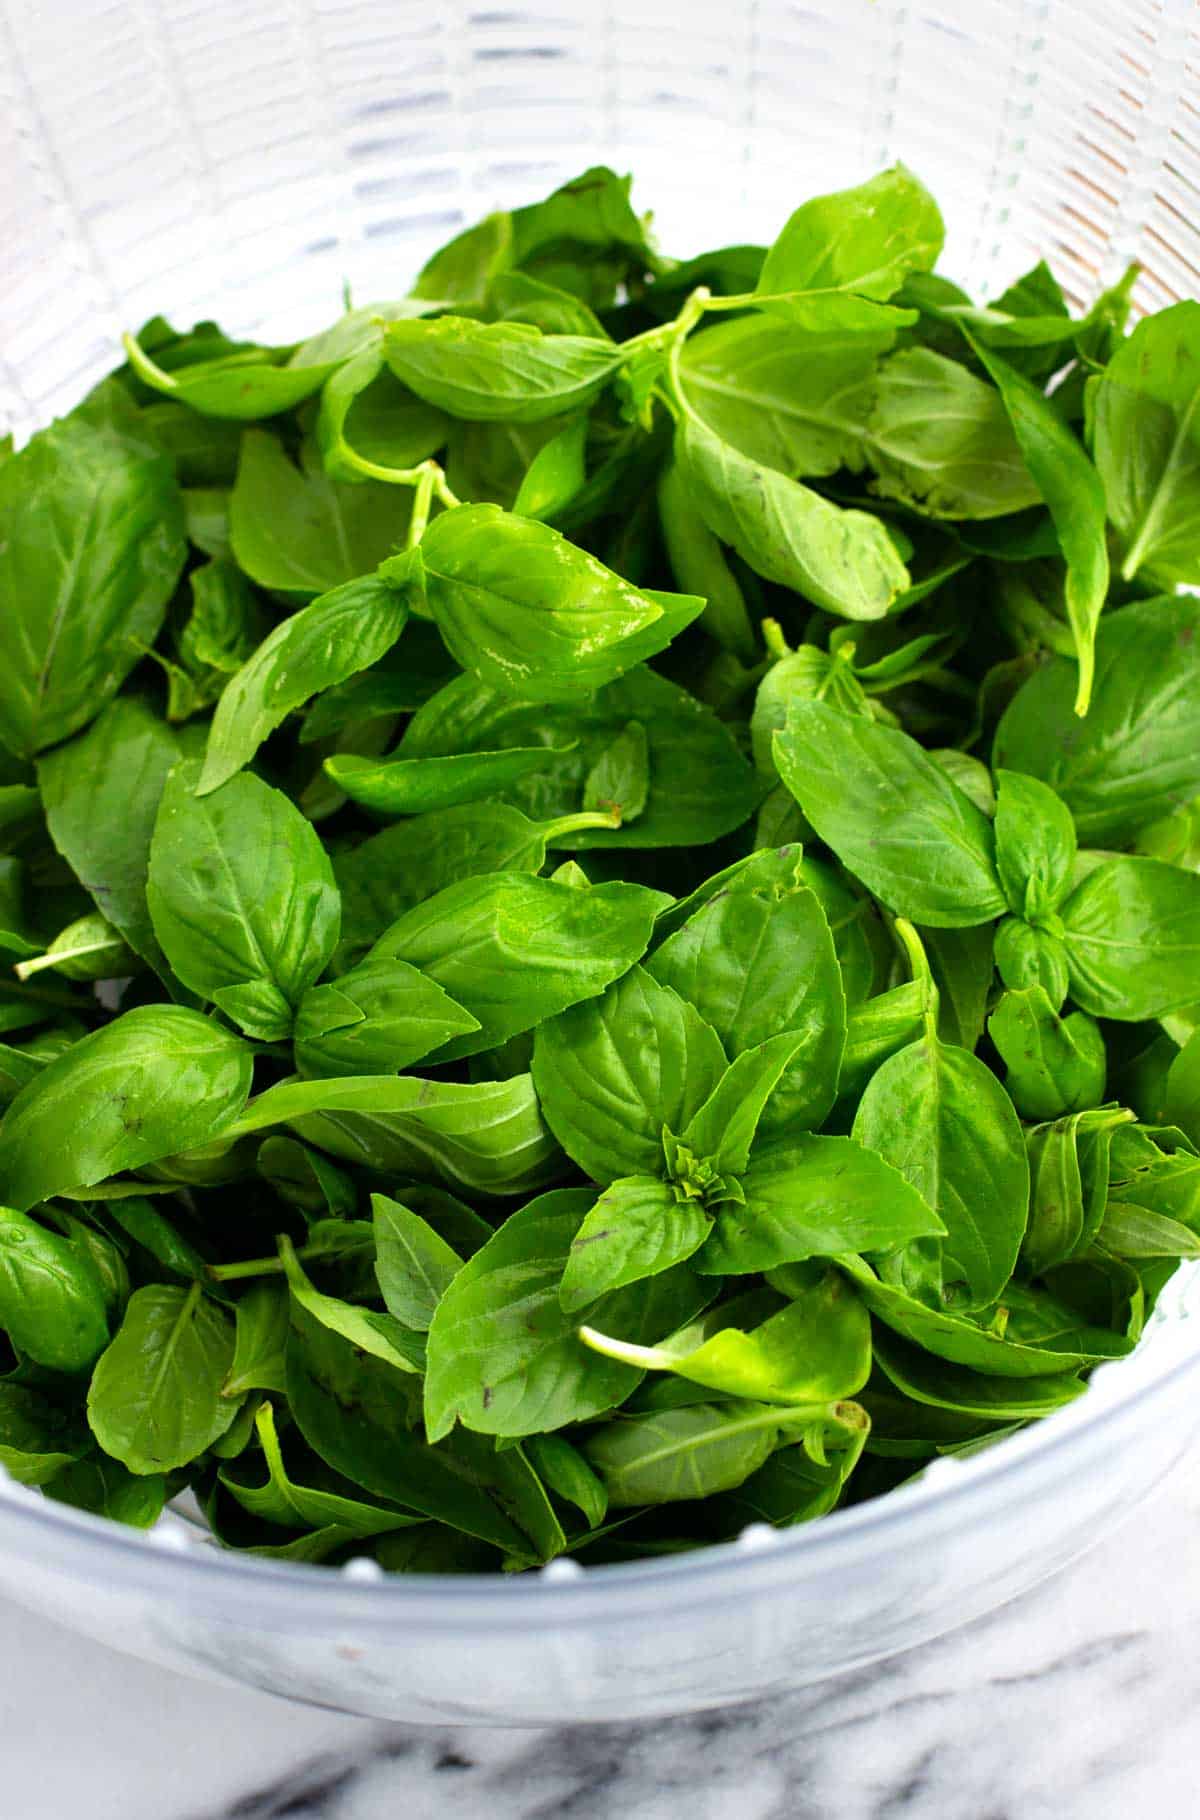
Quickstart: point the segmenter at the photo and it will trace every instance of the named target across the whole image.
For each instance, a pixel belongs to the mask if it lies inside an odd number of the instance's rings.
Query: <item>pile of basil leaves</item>
[[[1200,584],[1200,304],[1182,302],[1127,329],[1133,273],[1075,317],[1045,264],[984,306],[935,273],[943,222],[921,183],[899,166],[856,189],[803,203],[771,247],[729,246],[679,264],[659,254],[617,177],[597,168],[535,205],[488,217],[435,255],[405,299],[356,307],[299,347],[262,347],[155,319],[127,343],[127,364],[0,467],[0,1348],[0,1464],[53,1499],[142,1526],[190,1486],[223,1544],[275,1557],[455,1571],[644,1557],[732,1537],[750,1520],[788,1526],[895,1487],[939,1455],[977,1448],[1080,1396],[1095,1364],[1128,1354],[1178,1260],[1200,1256],[1200,610],[1179,584]]]

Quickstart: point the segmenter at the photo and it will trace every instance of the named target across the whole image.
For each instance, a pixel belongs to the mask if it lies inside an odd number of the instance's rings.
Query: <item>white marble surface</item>
[[[1126,1820],[1130,1813],[1189,1820],[1200,1807],[1200,1471],[1200,1465],[1173,1480],[1144,1510],[1067,1573],[995,1615],[910,1655],[780,1701],[651,1726],[512,1733],[380,1726],[169,1676],[0,1603],[0,1812],[9,1820],[461,1820],[838,1820]]]

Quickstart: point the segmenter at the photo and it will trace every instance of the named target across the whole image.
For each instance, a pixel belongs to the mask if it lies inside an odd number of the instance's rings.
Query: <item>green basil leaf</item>
[[[390,322],[383,327],[383,355],[393,373],[416,395],[454,417],[476,421],[533,422],[590,404],[620,364],[620,353],[611,342],[573,335],[545,335],[531,324],[504,322],[486,324],[448,314],[437,319]]]
[[[1191,423],[1197,400],[1196,364],[1200,356],[1200,305],[1188,300],[1164,309],[1140,323],[1118,348],[1105,370],[1089,384],[1088,397],[1094,454],[1107,498],[1108,513],[1125,548],[1120,573],[1127,582],[1138,576],[1164,589],[1200,582],[1195,546],[1195,519],[1200,500],[1200,460]]]
[[[936,1212],[902,1174],[879,1155],[850,1138],[803,1134],[757,1146],[741,1182],[746,1202],[718,1205],[714,1230],[696,1261],[696,1269],[709,1275],[747,1274],[814,1257],[832,1257],[844,1251],[884,1251],[945,1230]]]
[[[1020,1256],[1031,1274],[1040,1275],[1071,1258],[1086,1253],[1094,1241],[1102,1219],[1109,1190],[1109,1158],[1114,1139],[1133,1115],[1118,1108],[1101,1108],[1069,1114],[1038,1126],[1026,1133],[1031,1169],[1030,1217]]]
[[[792,589],[830,612],[855,621],[882,618],[911,580],[884,523],[867,512],[842,509],[786,475],[755,462],[713,433],[699,418],[687,414],[676,431],[675,458],[693,504],[710,530],[764,578]]]
[[[1147,1258],[1200,1258],[1200,1236],[1179,1222],[1150,1210],[1125,1202],[1110,1199],[1097,1233],[1097,1245],[1118,1257],[1137,1260]]]
[[[270,1041],[289,1035],[293,1009],[323,969],[338,942],[340,903],[329,860],[314,829],[289,799],[250,774],[238,775],[202,800],[194,794],[199,768],[193,765],[175,769],[164,788],[151,846],[147,896],[156,934],[177,975],[194,990],[225,1008],[251,1035]],[[235,1000],[228,995],[248,986],[263,995],[252,1007],[244,995]]]
[[[649,744],[645,728],[639,721],[631,720],[600,753],[584,781],[583,806],[585,810],[616,814],[621,825],[638,817],[645,809],[649,788]]]
[[[157,635],[183,565],[185,550],[182,510],[171,464],[143,431],[127,402],[106,421],[85,408],[35,434],[28,444],[0,467],[0,738],[11,752],[26,757],[58,743],[87,725],[117,690]]]
[[[575,1505],[583,1514],[590,1528],[598,1528],[605,1520],[608,1503],[606,1490],[578,1449],[559,1435],[531,1436],[524,1448],[533,1467],[556,1497]]]
[[[1105,485],[1095,467],[1052,403],[1026,377],[970,334],[968,341],[999,390],[1028,471],[1047,504],[1067,565],[1065,600],[1079,668],[1075,710],[1080,715],[1087,713],[1093,680],[1096,631],[1109,586]]]
[[[426,1220],[402,1203],[378,1194],[371,1197],[376,1245],[376,1276],[388,1313],[405,1326],[419,1332],[427,1332],[439,1300],[462,1265],[462,1258]]]
[[[87,1452],[90,1444],[88,1433],[73,1412],[62,1408],[49,1396],[19,1384],[0,1381],[0,1464],[16,1483],[33,1487],[46,1485]]]
[[[81,1040],[51,1063],[15,1097],[0,1128],[0,1176],[10,1203],[24,1209],[68,1189],[85,1186],[210,1140],[241,1110],[249,1093],[253,1055],[247,1044],[193,1011],[167,1004],[132,1009]]]
[[[764,1464],[785,1437],[788,1412],[779,1407],[749,1402],[704,1403],[642,1415],[618,1417],[611,1422],[588,1431],[581,1448],[603,1483],[611,1506],[621,1508],[703,1499],[739,1486]]]
[[[747,1165],[756,1137],[801,1127],[801,1119],[788,1110],[796,1098],[793,1083],[799,1054],[806,1048],[807,1031],[800,1029],[786,1030],[737,1055],[717,1086],[680,1134],[680,1143],[722,1177],[739,1177]]]
[[[941,251],[945,230],[936,203],[912,172],[899,162],[858,187],[811,199],[796,209],[768,251],[755,288],[763,295],[790,292],[846,292],[862,298],[887,300],[910,273],[931,271]]]
[[[960,364],[926,348],[908,348],[886,358],[880,365],[866,437],[866,456],[875,474],[872,490],[938,519],[975,520],[1004,516],[1040,502],[1042,495],[1028,466],[999,392]]]
[[[476,801],[508,788],[530,774],[552,768],[567,748],[539,746],[432,758],[411,759],[395,758],[377,759],[338,753],[324,761],[324,771],[348,798],[376,814],[393,816],[425,813]]]
[[[482,1449],[468,1450],[457,1436],[455,1446],[427,1447],[410,1433],[407,1402],[397,1387],[408,1383],[391,1366],[363,1352],[294,1304],[288,1350],[288,1403],[306,1443],[336,1472],[365,1491],[509,1551],[524,1552],[528,1544],[493,1494],[505,1468],[501,1455],[486,1460]]]
[[[663,1171],[662,1128],[682,1131],[719,1083],[728,1064],[718,1036],[690,1004],[636,965],[601,996],[579,1004],[538,1027],[534,1043],[533,1078],[547,1123],[572,1159],[595,1180],[606,1185],[622,1176],[658,1175]]]
[[[560,1305],[569,1314],[590,1306],[609,1292],[662,1273],[691,1256],[703,1244],[713,1220],[701,1203],[676,1191],[674,1185],[649,1174],[624,1177],[610,1184],[587,1213],[571,1243],[559,1289]]]
[[[1043,927],[1034,927],[1019,918],[1010,916],[1002,919],[995,932],[994,950],[996,966],[1004,985],[1013,991],[1040,989],[1045,993],[1053,1009],[1060,1009],[1069,989],[1069,972],[1067,950],[1061,938]]]
[[[884,323],[881,333],[803,334],[794,323],[775,315],[750,314],[703,328],[685,342],[680,359],[680,374],[686,399],[708,428],[751,460],[794,477],[831,475],[843,467],[856,472],[864,465],[863,443],[875,393],[875,374],[880,354],[891,345],[895,332]]]
[[[397,641],[410,614],[406,589],[368,576],[328,592],[274,628],[227,686],[216,707],[198,791],[202,795],[219,787],[250,761],[265,738],[293,711],[312,697],[377,662]]]
[[[1070,886],[1077,848],[1075,829],[1069,809],[1055,793],[1037,778],[1002,769],[996,772],[997,794],[995,818],[996,870],[1012,913],[1032,923],[1058,909]]]
[[[488,505],[462,506],[435,519],[419,546],[428,604],[451,652],[463,667],[493,686],[529,700],[575,699],[610,681],[665,646],[704,606],[697,597],[649,594],[635,588],[550,527]]]
[[[82,735],[40,758],[37,773],[52,840],[109,923],[117,929],[137,954],[165,975],[167,966],[152,925],[146,898],[146,878],[154,823],[167,775],[185,754],[179,738],[138,698],[124,697],[110,704]]]
[[[568,424],[540,448],[528,467],[513,501],[513,513],[529,518],[544,519],[552,517],[577,495],[585,481],[585,450],[588,426],[586,417],[581,416]]]
[[[742,588],[730,568],[721,545],[694,506],[677,466],[672,462],[663,470],[658,485],[659,518],[667,554],[677,586],[686,593],[702,597],[706,602],[699,624],[718,644],[750,663],[758,658],[758,641]]]
[[[621,1402],[638,1381],[639,1373],[591,1353],[575,1335],[576,1320],[559,1305],[558,1288],[572,1240],[592,1198],[590,1190],[568,1189],[541,1196],[518,1211],[460,1271],[441,1298],[431,1323],[425,1393],[426,1430],[432,1442],[449,1432],[456,1421],[484,1434],[517,1436],[553,1430],[592,1417]],[[706,1297],[685,1268],[607,1294],[587,1312],[620,1337],[642,1340],[664,1326],[669,1332],[695,1313]]]
[[[988,1020],[988,1032],[1006,1067],[1005,1086],[1020,1116],[1028,1120],[1052,1120],[1099,1105],[1104,1097],[1107,1068],[1106,1048],[1098,1025],[1082,1011],[1061,1019],[1041,986],[1005,992]]]
[[[938,994],[937,1027],[941,1039],[973,1052],[982,1036],[994,975],[993,930],[991,925],[978,925],[967,929],[923,928],[919,932]]]
[[[234,1353],[234,1330],[227,1313],[202,1296],[199,1284],[188,1289],[156,1285],[138,1290],[130,1300],[122,1326],[96,1367],[88,1397],[88,1421],[103,1450],[137,1474],[156,1474],[187,1465],[226,1433],[238,1411],[238,1403],[221,1395]]]
[[[1158,860],[1129,857],[1110,858],[1086,876],[1061,908],[1073,999],[1084,1010],[1098,1016],[1130,1021],[1155,1018],[1200,1000],[1200,877]]]
[[[318,391],[337,363],[333,362],[303,366],[281,364],[270,358],[270,350],[254,349],[188,365],[175,372],[166,372],[154,362],[132,335],[122,338],[132,370],[142,382],[154,390],[204,416],[241,421],[255,421],[288,412]]]
[[[885,1061],[866,1087],[854,1121],[854,1139],[892,1164],[945,1224],[942,1275],[947,1285],[965,1284],[964,1306],[986,1306],[1000,1295],[1013,1273],[1026,1222],[1029,1197],[1029,1170],[1021,1127],[1011,1101],[992,1072],[969,1052],[944,1043],[931,1033]]]
[[[1009,1419],[1020,1421],[1051,1413],[1077,1398],[1086,1387],[1067,1365],[1059,1373],[1013,1376],[990,1375],[963,1365],[948,1364],[889,1334],[880,1334],[876,1341],[876,1357],[887,1378],[905,1395],[917,1401],[993,1420]]]
[[[1081,723],[1073,713],[1077,675],[1071,662],[1056,657],[1034,672],[1007,707],[996,732],[993,764],[1043,779],[1070,808],[1081,841],[1096,845],[1125,843],[1143,826],[1183,806],[1200,793],[1200,750],[1190,734],[1200,718],[1200,676],[1192,646],[1200,631],[1200,601],[1183,597],[1139,602],[1104,617],[1097,633],[1095,677],[1089,713]]]
[[[461,1083],[392,1076],[286,1083],[268,1090],[248,1106],[244,1121],[252,1131],[287,1122],[306,1140],[338,1158],[382,1175],[413,1174],[486,1195],[516,1195],[539,1185],[562,1168],[562,1155],[543,1119],[530,1075],[523,1074],[498,1082]]]
[[[747,1330],[730,1317],[736,1311],[723,1303],[655,1347],[644,1347],[617,1340],[586,1326],[580,1330],[585,1343],[606,1356],[645,1370],[666,1370],[727,1396],[784,1404],[812,1404],[852,1397],[865,1384],[871,1368],[871,1332],[869,1315],[859,1296],[836,1269],[821,1269],[783,1309]]]
[[[655,978],[689,1000],[717,1033],[731,1061],[785,1031],[798,1038],[796,1052],[763,1111],[762,1129],[764,1136],[821,1124],[835,1100],[845,1032],[845,1000],[837,954],[824,910],[814,893],[800,886],[777,899],[735,888],[710,900],[656,950],[646,965]]]
[[[362,962],[333,981],[310,988],[298,1004],[293,1032],[296,1065],[301,1075],[314,1076],[382,1075],[404,1069],[449,1041],[479,1029],[478,1020],[459,1005],[432,979],[404,961],[386,959]]]
[[[327,474],[335,481],[353,484],[368,479],[396,483],[443,446],[450,426],[446,416],[405,388],[384,365],[378,333],[372,345],[363,349],[330,374],[323,384],[314,436]]]
[[[418,1523],[419,1517],[353,1496],[348,1483],[343,1491],[298,1484],[289,1475],[280,1445],[272,1405],[265,1402],[256,1413],[255,1426],[267,1475],[266,1484],[253,1483],[245,1466],[221,1468],[220,1482],[247,1512],[267,1523],[290,1528],[316,1528],[335,1524],[350,1539],[365,1539]]]
[[[565,848],[693,846],[712,841],[748,820],[759,802],[761,787],[727,727],[692,694],[640,664],[585,699],[558,704],[522,702],[467,675],[448,685],[412,718],[398,752],[408,758],[543,744],[560,748],[554,769],[529,775],[508,793],[508,800],[535,820],[546,820],[578,811],[592,767],[632,720],[643,726],[647,737],[647,803],[637,819],[616,829],[576,826],[551,842]],[[562,752],[571,741],[579,741],[574,752]]]
[[[235,1314],[235,1347],[222,1393],[226,1398],[239,1399],[254,1390],[284,1393],[286,1389],[286,1351],[289,1326],[289,1295],[285,1285],[277,1281],[261,1281],[249,1284],[237,1303]]]
[[[585,999],[596,996],[640,959],[650,940],[657,902],[642,886],[620,883],[596,886],[584,894],[550,880],[517,872],[488,874],[453,885],[408,912],[377,941],[370,958],[406,960],[439,985],[478,1021],[478,1030],[453,1040],[437,1051],[434,1060],[447,1061],[487,1049]]]
[[[775,755],[782,779],[820,835],[852,872],[897,913],[934,927],[963,927],[990,921],[1005,909],[995,867],[993,829],[984,815],[909,736],[813,701],[794,704],[785,733],[775,735]]]
[[[346,1339],[360,1351],[378,1359],[401,1372],[419,1375],[423,1364],[423,1348],[418,1337],[388,1314],[381,1314],[316,1290],[303,1270],[289,1241],[284,1237],[279,1244],[293,1309],[298,1306],[313,1321]]]
[[[93,1261],[58,1234],[49,1231],[28,1216],[9,1207],[0,1207],[0,1327],[19,1350],[37,1363],[59,1372],[77,1373],[89,1370],[108,1342],[108,1312],[104,1284]]]
[[[926,999],[925,987],[920,981],[909,981],[850,1008],[847,1017],[847,1029],[838,1085],[839,1096],[856,1102],[876,1069],[890,1056],[919,1038],[922,1030]]]
[[[371,573],[404,539],[410,516],[411,494],[386,483],[371,481],[347,485],[330,480],[307,447],[302,451],[302,466],[295,466],[276,437],[267,431],[249,430],[244,434],[237,478],[230,502],[230,534],[234,559],[253,582],[305,602]]]

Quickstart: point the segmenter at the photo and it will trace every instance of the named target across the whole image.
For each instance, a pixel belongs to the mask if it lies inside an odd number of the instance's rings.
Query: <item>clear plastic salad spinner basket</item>
[[[1141,310],[1195,294],[1200,270],[1200,21],[1190,0],[976,0],[942,7],[887,0],[619,5],[560,0],[549,8],[379,7],[355,0],[28,2],[10,10],[0,52],[0,409],[20,439],[70,405],[115,361],[117,336],[157,310],[185,320],[215,315],[233,332],[288,342],[331,319],[347,280],[358,298],[400,295],[432,248],[490,209],[530,200],[594,162],[631,170],[664,250],[684,255],[712,243],[769,241],[799,199],[859,181],[900,157],[934,190],[948,221],[944,270],[986,298],[1043,255],[1078,308],[1136,258]],[[640,1718],[760,1696],[898,1651],[980,1614],[1079,1554],[1151,1490],[1200,1432],[1200,1369],[1190,1268],[1174,1281],[1134,1358],[1099,1370],[1086,1397],[1032,1429],[980,1454],[940,1462],[903,1489],[787,1534],[752,1528],[736,1544],[620,1567],[551,1566],[539,1575],[384,1578],[367,1562],[341,1571],[223,1555],[172,1513],[149,1537],[78,1514],[6,1483],[0,1493],[0,1589],[71,1626],[164,1663],[345,1710],[395,1719],[511,1723]]]

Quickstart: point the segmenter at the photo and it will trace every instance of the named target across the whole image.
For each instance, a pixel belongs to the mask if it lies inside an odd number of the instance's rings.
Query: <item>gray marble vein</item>
[[[0,1729],[4,1742],[5,1814],[24,1820],[295,1820],[719,1820],[1115,1820],[1139,1809],[1172,1820],[1195,1814],[1200,1771],[1200,1471],[1179,1478],[1074,1567],[998,1613],[910,1654],[771,1702],[645,1725],[518,1732],[385,1726],[302,1709],[230,1689],[180,1680],[71,1638],[42,1621],[0,1607]]]

